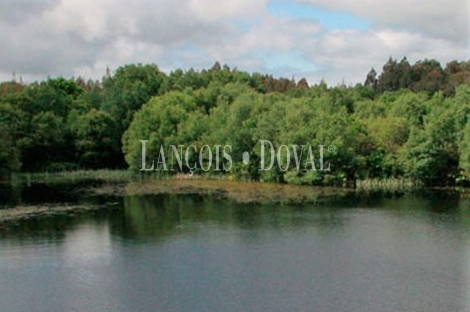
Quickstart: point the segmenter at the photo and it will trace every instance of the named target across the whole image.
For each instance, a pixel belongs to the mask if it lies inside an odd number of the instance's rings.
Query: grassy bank
[[[401,179],[390,178],[386,179],[374,179],[358,180],[356,183],[356,189],[360,191],[409,191],[424,188],[423,184],[419,181],[408,179]]]
[[[422,184],[409,180],[400,180],[394,179],[357,181],[355,189],[341,187],[309,186],[242,181],[231,181],[231,176],[192,176],[181,174],[171,176],[154,174],[139,174],[121,170],[98,170],[94,171],[76,171],[56,173],[45,173],[23,174],[16,175],[10,183],[15,185],[20,189],[36,184],[47,184],[56,189],[62,189],[69,186],[72,192],[78,192],[78,198],[109,196],[116,197],[168,194],[173,195],[195,195],[206,196],[218,200],[226,200],[243,204],[275,204],[298,205],[329,201],[353,194],[372,194],[376,192],[396,192],[400,194],[422,188]],[[44,204],[27,206],[20,205],[6,209],[0,209],[0,222],[22,219],[45,215],[69,214],[81,211],[101,209],[108,207],[94,205],[69,203],[47,204],[45,199]]]
[[[231,181],[224,177],[208,177],[181,175],[170,176],[138,175],[125,171],[99,170],[101,171],[79,171],[59,173],[22,174],[17,176],[14,182],[20,189],[39,184],[49,184],[54,189],[73,186],[70,191],[79,193],[79,198],[108,197],[114,197],[173,194],[180,195],[198,195],[205,196],[218,200],[227,200],[242,204],[314,204],[320,201],[327,201],[348,194],[354,191],[349,189],[328,187],[317,187],[242,181]],[[29,205],[21,204],[0,210],[0,226],[6,222],[11,222],[38,217],[78,213],[84,211],[105,209],[110,205],[105,198],[106,205],[87,204],[88,200],[83,203],[68,202],[51,204],[44,197],[44,203]]]
[[[103,209],[107,209],[115,205],[115,203],[111,203],[104,205],[87,205],[55,204],[48,204],[29,206],[18,206],[13,208],[7,209],[0,209],[0,229],[2,229],[2,224],[10,223],[28,219],[33,218],[47,216],[70,215],[83,212]]]
[[[321,187],[299,186],[284,184],[219,180],[207,180],[194,178],[196,179],[176,179],[156,180],[136,181],[125,184],[106,184],[92,189],[98,195],[118,195],[127,196],[165,194],[194,194],[208,196],[221,199],[227,199],[239,203],[272,204],[299,204],[314,203],[318,201],[344,195],[354,190],[328,187]]]
[[[185,180],[208,181],[214,180],[217,181],[227,181],[246,182],[250,180],[241,178],[237,179],[230,175],[217,175],[211,174],[190,176],[187,174],[174,174],[176,175],[167,174],[157,171],[151,173],[145,172],[132,172],[128,170],[115,170],[103,169],[101,170],[84,170],[57,172],[25,173],[13,174],[10,180],[2,183],[19,184],[24,184],[39,183],[54,184],[69,183],[85,181],[100,181],[108,183],[123,183],[139,181],[158,180]],[[364,191],[383,191],[406,190],[413,190],[423,188],[423,184],[419,181],[407,179],[386,178],[388,179],[373,179],[357,180],[355,184],[357,190]],[[334,188],[344,188],[344,186],[338,186]],[[291,185],[296,187],[296,183]]]
[[[163,172],[157,171],[151,173],[145,172],[133,172],[129,170],[121,170],[102,169],[98,170],[83,170],[56,172],[21,173],[12,174],[9,180],[1,181],[5,184],[19,185],[21,184],[26,185],[34,183],[54,184],[69,183],[88,181],[100,181],[110,183],[120,183],[136,181],[155,180],[166,180],[171,179],[182,180],[186,179],[199,180],[233,180],[233,177],[228,175],[217,175],[211,174],[190,176],[187,174],[168,174]]]
[[[314,186],[274,183],[239,181],[233,181],[233,177],[228,175],[198,175],[190,176],[186,174],[167,175],[160,172],[146,173],[137,173],[126,170],[94,170],[92,171],[73,171],[53,173],[41,173],[19,174],[12,179],[13,184],[29,185],[33,183],[55,184],[55,185],[76,183],[85,184],[90,183],[87,193],[98,195],[113,195],[124,196],[158,194],[196,194],[229,199],[243,203],[293,203],[298,204],[315,202],[320,198],[354,192],[402,192],[411,191],[422,188],[422,184],[416,181],[404,179],[372,179],[356,181],[356,189],[341,187]]]
[[[110,170],[105,169],[101,170],[83,170],[73,171],[55,172],[27,173],[13,174],[9,182],[7,182],[14,185],[23,184],[28,185],[32,183],[38,183],[51,184],[70,183],[93,180],[94,181],[103,181],[111,183],[115,183],[126,182],[139,179],[141,178],[141,176],[126,170]]]

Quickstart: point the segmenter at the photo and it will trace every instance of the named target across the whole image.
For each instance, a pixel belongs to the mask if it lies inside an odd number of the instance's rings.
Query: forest
[[[195,152],[189,156],[196,159],[202,145],[232,145],[233,169],[229,172],[208,172],[233,178],[308,185],[329,185],[365,179],[412,179],[429,186],[470,185],[470,67],[470,61],[453,61],[443,66],[436,60],[422,60],[411,65],[405,57],[400,61],[390,58],[379,72],[372,68],[364,77],[364,84],[328,86],[323,80],[311,86],[303,79],[277,78],[267,74],[245,72],[216,62],[211,68],[199,71],[178,69],[166,74],[153,64],[124,65],[112,73],[109,69],[101,80],[53,78],[28,84],[14,79],[0,84],[0,178],[6,180],[14,173],[71,171],[82,169],[127,169],[140,172],[142,155],[141,140],[149,140],[148,154],[158,155],[160,145],[195,145]],[[274,168],[260,172],[261,158],[259,140],[269,140],[276,147],[283,145],[336,146],[336,153],[325,153],[325,161],[331,162],[331,172]],[[244,151],[250,151],[250,163],[244,164],[241,157]]]

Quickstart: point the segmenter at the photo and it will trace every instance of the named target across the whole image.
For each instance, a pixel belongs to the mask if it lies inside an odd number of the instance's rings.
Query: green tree
[[[22,162],[24,171],[51,170],[55,170],[54,163],[66,163],[69,159],[68,143],[66,139],[67,132],[65,122],[63,118],[50,111],[40,113],[33,117],[29,125],[31,131],[28,136],[24,138],[20,141],[22,149]]]
[[[9,104],[0,102],[0,178],[5,178],[12,172],[19,171],[21,163],[20,160],[20,150],[18,145],[18,141],[21,133],[22,121],[24,117],[21,111],[20,111]]]
[[[153,160],[158,160],[161,145],[168,152],[171,144],[177,146],[182,145],[186,148],[189,145],[200,141],[205,122],[201,108],[197,106],[193,96],[189,94],[179,91],[172,91],[161,96],[152,98],[148,103],[144,105],[140,111],[136,113],[132,122],[128,129],[124,134],[123,139],[123,150],[126,161],[131,169],[136,171],[142,169],[142,145],[141,140],[148,140],[147,147],[147,151],[149,166]],[[173,158],[173,163],[166,159],[168,167],[175,164],[176,160]],[[191,150],[191,161],[196,157],[194,150]],[[183,170],[188,173],[189,169],[185,163]]]
[[[115,168],[118,164],[114,157],[119,151],[120,146],[118,137],[116,137],[117,131],[117,126],[113,118],[108,113],[94,109],[92,109],[84,115],[79,116],[72,127],[76,141],[75,142],[77,154],[77,159],[81,167],[94,169],[99,168]]]
[[[166,78],[166,75],[160,71],[156,65],[144,65],[139,64],[135,65],[128,65],[118,68],[113,76],[107,78],[103,81],[104,95],[105,99],[102,105],[102,109],[110,114],[119,125],[121,135],[127,129],[133,117],[133,114],[140,109],[142,105],[149,101],[151,97],[159,94],[161,85]]]
[[[458,151],[458,133],[455,120],[455,106],[453,101],[444,101],[441,95],[437,94],[430,102],[434,102],[430,111],[424,118],[424,124],[422,129],[417,127],[411,129],[409,139],[404,147],[403,154],[403,162],[406,173],[409,177],[423,181],[426,185],[442,185],[454,183],[458,173],[459,152]]]
[[[425,60],[423,61],[419,61],[414,64],[411,69],[411,75],[412,83],[410,87],[414,92],[419,92],[424,91],[431,95],[438,91],[443,89],[446,82],[446,75],[439,62],[435,60]]]

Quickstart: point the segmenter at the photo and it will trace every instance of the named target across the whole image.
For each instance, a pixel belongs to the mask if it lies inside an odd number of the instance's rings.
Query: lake
[[[76,214],[34,218],[13,223],[0,230],[0,311],[346,311],[470,311],[470,200],[429,192],[398,197],[388,196],[352,196],[313,205],[251,205],[196,195],[155,195],[120,197],[96,197],[84,198],[44,188],[18,191],[10,196],[10,190],[3,190],[0,197],[4,205],[19,201],[23,204],[46,202],[110,202],[109,208]]]

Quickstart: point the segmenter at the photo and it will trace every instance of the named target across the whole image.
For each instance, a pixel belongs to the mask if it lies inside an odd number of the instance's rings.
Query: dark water
[[[147,196],[110,199],[119,203],[110,210],[26,221],[0,231],[0,311],[348,311],[470,311],[470,201],[428,194],[391,198],[352,198],[319,206],[259,206],[239,205],[193,196]]]

